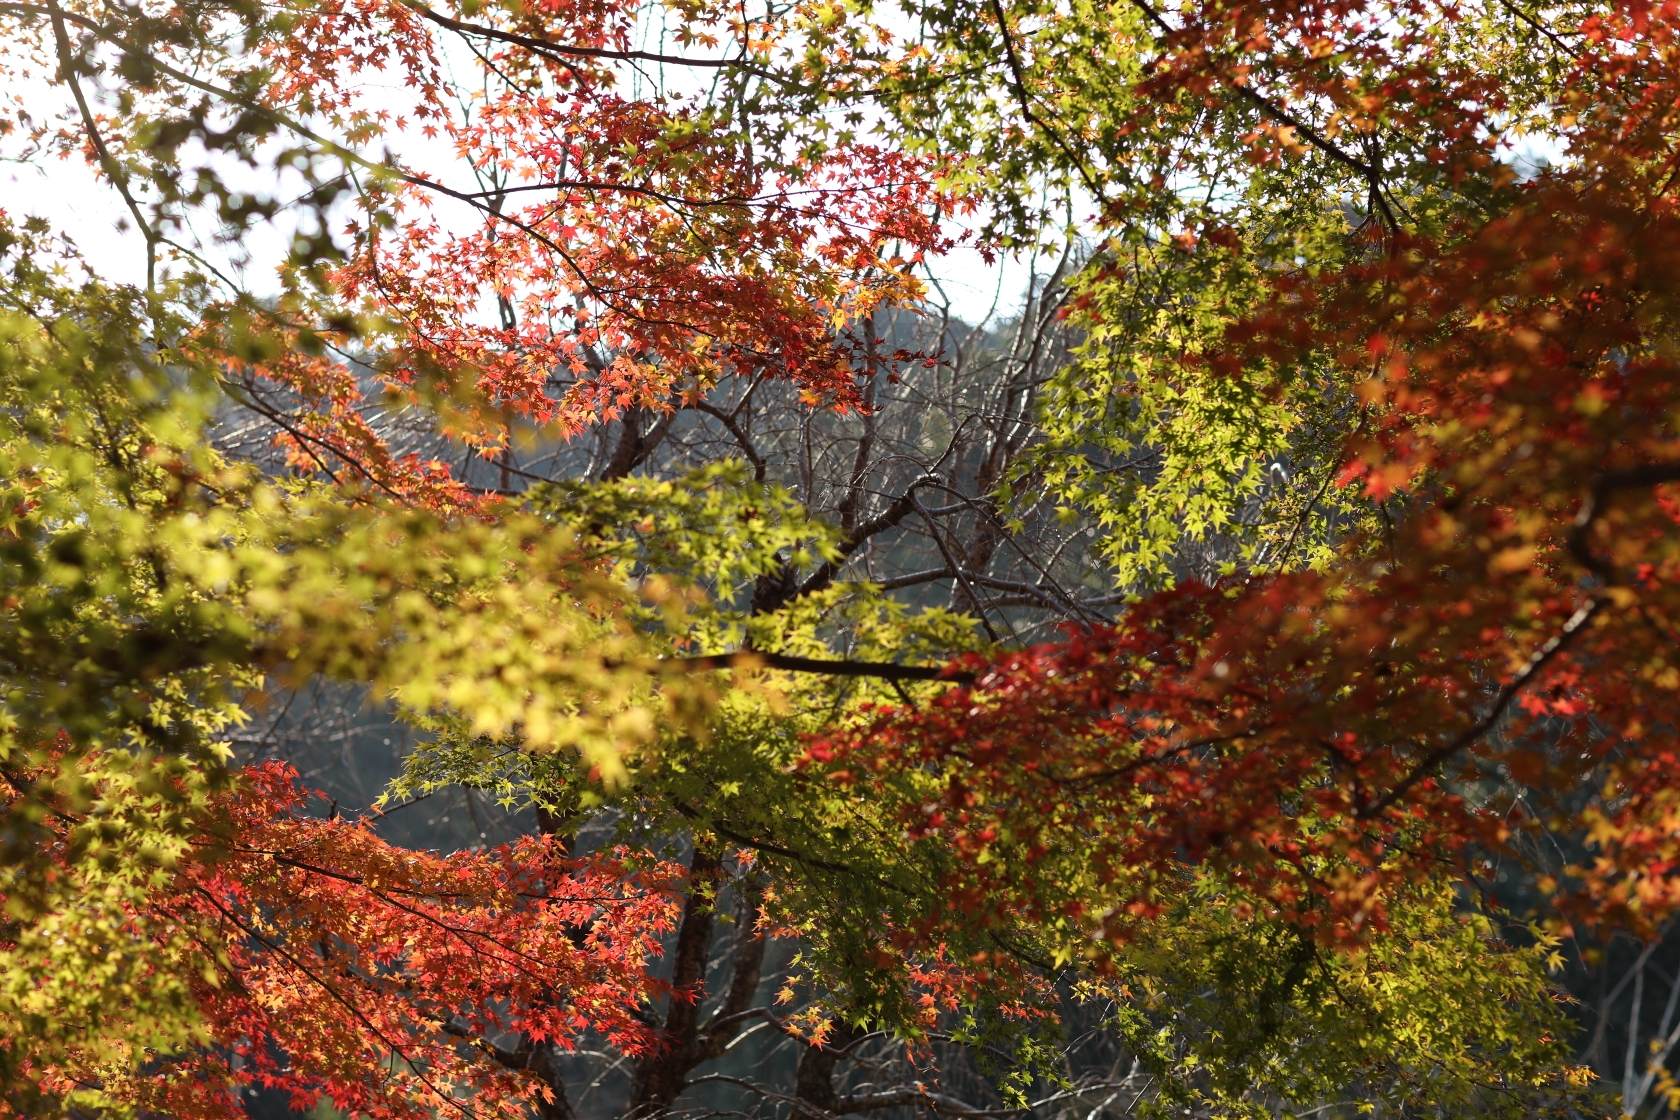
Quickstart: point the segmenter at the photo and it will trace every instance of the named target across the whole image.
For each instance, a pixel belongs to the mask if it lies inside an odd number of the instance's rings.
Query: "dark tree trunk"
[[[644,462],[657,448],[669,431],[675,417],[675,411],[660,416],[645,433],[642,426],[655,414],[650,408],[638,405],[628,410],[622,418],[620,436],[611,458],[600,474],[601,481],[611,481],[625,477]]]
[[[654,1052],[637,1062],[631,1090],[630,1115],[641,1120],[664,1116],[684,1084],[684,1074],[697,1063],[700,1010],[715,919],[716,890],[723,868],[716,852],[697,846],[690,863],[690,886],[673,956],[672,997]]]
[[[552,1094],[552,1100],[542,1099],[540,1094],[535,1101],[537,1120],[577,1120],[576,1114],[568,1099],[559,1063],[560,1051],[551,1043],[546,1042],[534,1047],[530,1055],[527,1068],[542,1080]]]
[[[834,1073],[842,1051],[864,1033],[847,1023],[837,1023],[824,1046],[807,1046],[800,1055],[796,1077],[795,1095],[800,1102],[824,1113],[832,1113],[840,1099],[834,1083]]]

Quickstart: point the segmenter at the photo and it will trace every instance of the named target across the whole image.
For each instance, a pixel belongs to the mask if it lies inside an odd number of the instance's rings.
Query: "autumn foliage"
[[[1328,571],[1257,574],[1144,598],[1117,627],[1084,629],[1062,642],[963,665],[979,679],[913,710],[891,709],[811,751],[841,785],[887,793],[905,766],[937,766],[947,777],[943,798],[908,810],[906,824],[974,857],[959,883],[970,908],[1000,912],[1020,903],[1090,924],[1117,943],[1159,910],[1157,897],[1184,864],[1213,866],[1245,897],[1336,942],[1360,939],[1397,883],[1449,873],[1474,881],[1472,855],[1507,850],[1515,833],[1545,828],[1590,838],[1590,854],[1547,882],[1561,918],[1650,931],[1674,909],[1673,725],[1676,510],[1664,487],[1680,478],[1674,435],[1674,284],[1680,241],[1673,187],[1674,9],[1640,6],[1589,20],[1573,80],[1574,97],[1569,161],[1522,183],[1503,173],[1497,218],[1451,224],[1432,236],[1371,226],[1367,251],[1345,267],[1282,272],[1260,306],[1230,324],[1219,347],[1190,361],[1277,392],[1313,360],[1330,361],[1358,396],[1358,420],[1334,480],[1383,507],[1382,529],[1349,539]],[[1399,114],[1438,134],[1438,151],[1472,167],[1487,154],[1476,120],[1421,110],[1442,87],[1496,109],[1476,82],[1425,68],[1392,71]],[[1325,45],[1364,33],[1358,12],[1329,15],[1289,5],[1286,27]],[[1072,871],[1053,870],[1072,843],[1098,883],[1080,891]],[[1182,59],[1168,73],[1195,89],[1197,71]],[[1310,87],[1339,105],[1348,100],[1333,84]]]
[[[863,400],[851,357],[860,340],[853,326],[879,307],[914,300],[923,290],[911,271],[927,255],[950,245],[936,212],[969,207],[938,186],[941,161],[859,140],[800,147],[753,139],[749,125],[680,92],[635,98],[620,91],[622,62],[666,62],[730,81],[764,63],[781,44],[725,6],[683,12],[693,30],[677,38],[698,53],[727,36],[745,45],[745,58],[699,62],[634,49],[640,7],[633,4],[530,6],[467,22],[420,5],[394,1],[311,7],[263,52],[262,112],[277,126],[294,104],[336,123],[353,143],[388,135],[450,148],[474,173],[478,188],[464,191],[422,172],[376,167],[339,146],[328,150],[369,182],[345,231],[354,249],[323,266],[328,322],[355,323],[381,340],[378,382],[404,400],[448,400],[444,430],[489,457],[504,448],[515,420],[575,436],[589,424],[730,378],[786,379],[815,407],[857,408]],[[275,353],[244,354],[237,311],[226,330],[206,337],[255,377],[315,405],[276,437],[299,468],[336,471],[402,496],[451,509],[476,497],[447,482],[447,467],[394,450],[368,426],[364,413],[377,403],[344,354],[311,349],[292,334]],[[465,116],[447,111],[440,35],[464,30],[499,87]],[[405,113],[376,107],[353,78],[363,70],[378,70],[407,90]],[[307,320],[320,296],[301,286],[295,311]]]
[[[1675,642],[1680,621],[1679,3],[1472,10],[1431,0],[905,6],[913,32],[866,4],[746,8],[700,3],[216,3],[117,11],[49,1],[0,6],[20,42],[7,56],[77,94],[60,122],[13,111],[5,128],[47,152],[84,157],[123,201],[148,256],[145,289],[60,279],[80,266],[35,223],[0,224],[0,477],[0,782],[4,783],[0,1107],[140,1108],[179,1117],[234,1117],[249,1086],[367,1116],[525,1115],[570,1119],[561,1058],[598,1042],[628,1068],[629,1113],[657,1120],[704,1082],[810,1117],[913,1107],[976,1120],[1138,1090],[1129,1107],[1235,1117],[1366,1106],[1438,1114],[1573,1115],[1585,1093],[1553,981],[1563,935],[1656,937],[1680,904]],[[538,822],[539,837],[449,854],[406,849],[318,804],[283,764],[231,765],[233,731],[281,693],[324,679],[366,691],[421,735],[393,792],[489,791]],[[1059,355],[1053,371],[976,389],[975,424],[1006,413],[1011,434],[980,456],[957,430],[917,422],[915,471],[870,473],[883,396],[910,365],[941,376],[952,355],[900,346],[885,317],[933,317],[919,269],[969,239],[982,253],[1060,251],[1002,367]],[[1049,1041],[1078,1004],[1134,1059],[1129,1081],[1070,1088]],[[279,215],[294,221],[273,291],[246,291],[205,256]],[[800,1049],[792,1095],[701,1069],[759,1030]],[[969,1048],[1002,1106],[981,1109],[921,1079],[938,1045]],[[692,414],[714,419],[730,452],[642,478],[656,446]],[[903,1044],[910,1083],[842,1092],[833,1071],[876,1037]],[[940,566],[868,579],[895,530],[923,523]],[[300,203],[236,188],[223,160],[269,167]],[[755,395],[782,391],[799,419],[754,443]],[[1483,874],[1496,859],[1518,866],[1527,909],[1513,916]],[[727,895],[735,909],[727,984],[710,963]],[[1076,527],[1041,559],[1022,544],[1049,522]],[[514,455],[523,442],[576,469],[550,478]],[[836,416],[858,426],[817,455],[812,429]],[[261,451],[238,463],[229,416],[259,432]],[[1036,582],[986,574],[1013,546]],[[759,450],[774,438],[793,466],[783,487]],[[1092,560],[1064,585],[1050,571],[1075,546]],[[945,584],[950,610],[890,593]],[[213,214],[221,234],[188,246],[189,217]],[[808,514],[830,474],[836,525]],[[1646,1074],[1680,1105],[1662,1050]],[[103,115],[81,92],[119,76]],[[612,839],[590,851],[577,832],[593,819]],[[1516,158],[1538,136],[1554,162]]]
[[[361,823],[303,815],[305,797],[288,768],[273,765],[247,770],[236,786],[215,800],[207,831],[166,889],[129,914],[136,932],[166,942],[185,930],[203,955],[191,985],[202,1012],[205,1048],[112,1078],[105,1089],[128,1103],[168,1114],[208,1117],[244,1115],[238,1089],[247,1084],[283,1090],[302,1111],[324,1098],[368,1116],[427,1116],[471,1098],[478,1108],[521,1113],[519,1102],[540,1091],[515,1071],[474,1057],[507,1033],[567,1050],[587,1031],[634,1055],[655,1042],[635,1013],[644,1001],[670,994],[651,972],[677,910],[683,869],[620,850],[576,861],[542,837],[503,850],[442,856],[394,848]],[[38,1070],[46,1088],[74,1093],[67,1069]]]

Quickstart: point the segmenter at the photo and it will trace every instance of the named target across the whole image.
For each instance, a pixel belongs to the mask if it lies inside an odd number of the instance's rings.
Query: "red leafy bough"
[[[539,1080],[497,1058],[496,1049],[537,1054],[571,1049],[586,1031],[633,1055],[655,1042],[637,1011],[666,988],[649,973],[661,936],[673,928],[685,875],[681,868],[619,850],[574,860],[546,838],[528,838],[496,850],[440,856],[390,846],[361,823],[300,817],[304,797],[289,767],[273,764],[251,768],[220,808],[229,842],[204,847],[202,860],[184,868],[149,917],[218,931],[220,940],[204,949],[224,961],[216,982],[203,984],[199,998],[215,1048],[163,1062],[126,1088],[134,1104],[180,1117],[243,1116],[234,1088],[253,1084],[286,1091],[295,1107],[310,1108],[323,1096],[356,1115],[399,1117],[525,1115],[526,1102],[546,1091]]]
[[[781,153],[701,96],[621,94],[644,9],[629,3],[440,7],[390,0],[317,5],[263,52],[274,76],[261,105],[364,179],[358,213],[340,230],[347,252],[336,265],[315,272],[324,288],[283,309],[296,323],[356,322],[376,331],[377,375],[370,379],[339,353],[282,339],[282,357],[252,362],[234,331],[224,340],[230,364],[272,393],[302,401],[290,416],[274,412],[280,445],[295,467],[346,476],[392,494],[449,509],[472,505],[440,461],[402,457],[378,432],[366,381],[394,392],[393,401],[429,410],[440,431],[491,457],[505,448],[512,422],[540,425],[565,438],[637,406],[668,411],[725,376],[791,380],[813,406],[860,408],[863,398],[845,334],[877,309],[921,298],[916,263],[950,246],[938,216],[973,208],[938,185],[943,161],[852,140]],[[783,31],[748,22],[734,9],[701,5],[686,13],[693,25],[712,23],[749,45],[747,56],[729,62],[665,59],[668,63],[751,73],[780,48]],[[484,89],[457,113],[443,75],[441,38],[464,35],[484,72]],[[354,150],[409,128],[438,141],[450,161],[372,162]],[[379,91],[400,80],[412,94],[408,120],[376,107]],[[319,137],[289,116],[299,104],[335,125],[344,143]]]

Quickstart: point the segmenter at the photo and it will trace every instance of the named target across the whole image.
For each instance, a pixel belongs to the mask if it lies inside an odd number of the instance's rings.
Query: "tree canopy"
[[[0,145],[16,164],[110,193],[138,265],[127,283],[106,266],[111,231],[15,211],[0,218],[0,1109],[13,1115],[239,1117],[273,1096],[316,1116],[945,1117],[1659,1115],[1679,1103],[1680,981],[1645,1005],[1680,895],[1675,627],[1680,621],[1676,150],[1680,6],[1359,0],[716,4],[683,0],[149,2],[0,1]],[[342,806],[294,763],[316,747],[293,721],[301,697],[331,695],[409,737],[375,802]],[[500,805],[509,835],[462,844],[403,825],[413,804]],[[950,299],[954,260],[1025,268],[1019,303],[983,314]],[[1632,939],[1641,955],[1612,991],[1570,985]]]

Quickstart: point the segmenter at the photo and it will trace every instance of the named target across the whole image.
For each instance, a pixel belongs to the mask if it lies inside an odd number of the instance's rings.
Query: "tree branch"
[[[865,522],[849,533],[838,549],[839,555],[837,559],[819,566],[787,599],[802,597],[824,589],[830,584],[846,560],[874,536],[899,524],[916,509],[915,490],[921,486],[938,480],[925,475],[909,485],[904,493],[880,514]]]
[[[937,666],[915,666],[878,662],[818,659],[756,651],[741,651],[732,653],[658,659],[657,665],[674,667],[689,672],[704,672],[724,669],[765,667],[785,671],[901,681],[946,681],[954,683],[971,683],[977,678],[973,672]]]
[[[1453,755],[1473,744],[1494,727],[1513,701],[1610,601],[1604,589],[1618,584],[1617,575],[1611,562],[1591,551],[1589,531],[1606,510],[1611,499],[1620,492],[1680,481],[1680,464],[1655,464],[1599,474],[1589,482],[1584,502],[1567,539],[1568,550],[1579,563],[1602,582],[1603,586],[1565,622],[1561,630],[1538,648],[1520,672],[1500,690],[1488,712],[1452,740],[1428,754],[1386,795],[1355,813],[1358,819],[1369,819],[1382,813]]]
[[[635,50],[622,50],[566,44],[454,19],[413,0],[402,0],[403,4],[429,21],[460,34],[490,39],[524,47],[544,56],[565,56],[622,61],[645,61],[688,67],[738,69],[778,83],[784,83],[786,79],[738,59],[700,59]],[[563,57],[553,59],[566,66]]]

